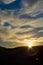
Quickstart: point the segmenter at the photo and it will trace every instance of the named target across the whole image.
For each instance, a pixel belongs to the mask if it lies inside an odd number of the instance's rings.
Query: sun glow
[[[29,42],[29,46],[28,44],[29,48],[32,48],[32,42]]]
[[[28,47],[31,48],[33,48],[31,47],[35,45],[33,43],[37,41],[35,40],[29,40],[25,39],[24,41],[26,42]]]

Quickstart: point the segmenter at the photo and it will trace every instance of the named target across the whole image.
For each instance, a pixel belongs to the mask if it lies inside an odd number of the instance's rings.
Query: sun
[[[30,49],[31,47],[32,49],[32,42],[27,43],[30,45],[28,45]]]
[[[29,48],[32,48],[33,44],[33,40],[28,40],[27,44]]]
[[[35,40],[29,40],[25,39],[24,41],[26,42],[28,47],[31,48],[33,48],[31,47],[35,45],[33,43],[37,41]]]

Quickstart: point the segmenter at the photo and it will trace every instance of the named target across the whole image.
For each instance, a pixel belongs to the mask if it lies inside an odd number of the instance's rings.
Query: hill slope
[[[32,49],[27,48],[29,47],[21,47],[10,49],[5,48],[1,47],[0,48],[0,61],[4,62],[2,61],[4,61],[5,65],[6,63],[9,64],[9,63],[12,64],[10,63],[15,64],[15,63],[18,64],[16,63],[21,64],[29,64],[33,65],[34,64],[38,64],[43,63],[43,46],[39,46],[41,47],[35,47]],[[38,51],[38,52],[35,51],[39,50]],[[33,50],[34,50],[34,51],[33,52]]]

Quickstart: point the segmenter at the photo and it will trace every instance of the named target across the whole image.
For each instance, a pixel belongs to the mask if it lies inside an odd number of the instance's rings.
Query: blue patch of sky
[[[20,9],[21,7],[21,0],[17,0],[9,4],[5,4],[2,2],[0,2],[0,9],[4,10],[7,9],[7,10],[10,9]]]

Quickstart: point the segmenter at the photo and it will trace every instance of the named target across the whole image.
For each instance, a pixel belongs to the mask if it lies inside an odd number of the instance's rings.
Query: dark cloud
[[[43,37],[43,32],[40,32],[36,35],[38,35],[38,37]]]
[[[18,17],[21,19],[34,19],[43,18],[43,13],[39,14],[35,16],[31,16],[30,14],[23,14]],[[35,15],[35,14],[34,13],[34,15]]]
[[[43,30],[43,27],[39,27],[35,28],[32,30],[28,32],[35,33],[36,33],[40,31],[41,30]]]
[[[25,28],[29,28],[33,27],[29,25],[25,25],[20,27],[21,29]]]
[[[34,36],[32,37],[34,38],[38,38],[43,37],[43,32],[39,32]]]
[[[3,26],[5,27],[9,27],[9,26],[13,29],[18,27],[14,25],[13,25],[8,22],[4,22]]]
[[[43,30],[43,27],[36,27],[38,28],[33,28],[33,30],[29,31],[30,30],[23,32],[19,32],[15,33],[20,35],[21,34],[28,34],[33,33],[31,34],[37,33],[41,30]]]
[[[6,23],[5,21],[4,26],[10,26],[10,25],[7,21]]]

